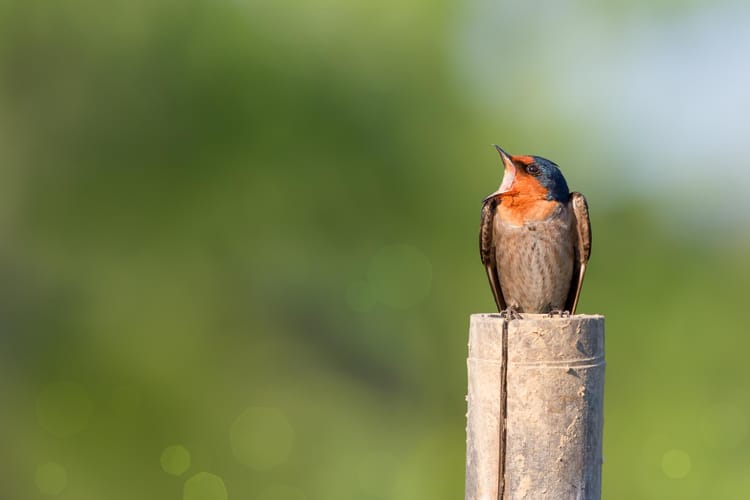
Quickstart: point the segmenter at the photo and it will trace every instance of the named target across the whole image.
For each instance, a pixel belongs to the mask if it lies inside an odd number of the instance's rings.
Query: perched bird
[[[505,171],[499,189],[483,199],[479,240],[481,260],[486,270],[498,310],[510,318],[517,317],[519,312],[536,313],[575,313],[591,249],[591,233],[587,202],[582,194],[569,191],[565,178],[555,163],[537,156],[509,156],[500,146],[495,146],[502,159]]]

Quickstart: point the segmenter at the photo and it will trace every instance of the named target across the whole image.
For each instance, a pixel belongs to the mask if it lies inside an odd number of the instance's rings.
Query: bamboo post
[[[604,360],[604,317],[597,315],[578,315],[563,318],[534,314],[523,314],[523,319],[507,321],[496,314],[474,314],[471,318],[468,362],[466,500],[551,499],[600,500],[601,484]]]

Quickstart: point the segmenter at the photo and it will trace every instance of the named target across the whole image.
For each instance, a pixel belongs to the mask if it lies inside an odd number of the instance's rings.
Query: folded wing
[[[498,311],[503,311],[506,307],[500,286],[497,265],[497,259],[495,258],[496,244],[494,240],[493,230],[494,226],[494,217],[496,212],[497,200],[493,198],[489,198],[482,204],[480,231],[479,237],[480,249],[480,255],[482,263],[485,267]]]
[[[574,192],[570,194],[568,205],[574,217],[574,221],[572,229],[575,243],[575,258],[572,281],[568,297],[566,303],[566,308],[571,314],[575,314],[579,299],[582,285],[591,251],[591,232],[588,206],[585,197],[580,193]]]

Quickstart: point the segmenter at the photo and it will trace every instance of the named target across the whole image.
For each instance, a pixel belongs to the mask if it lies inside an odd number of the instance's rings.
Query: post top
[[[496,314],[472,314],[470,324],[469,356],[478,358],[499,360],[506,359],[511,363],[520,364],[551,364],[560,363],[568,368],[573,363],[595,364],[603,362],[605,317],[601,315],[578,315],[563,317],[558,316],[552,317],[546,314],[522,314],[523,319],[507,320]],[[507,356],[502,355],[505,349]]]
[[[547,314],[533,313],[518,313],[521,315],[521,319],[515,319],[511,321],[537,320],[541,319],[550,320],[569,320],[573,319],[578,320],[583,320],[590,319],[588,320],[604,319],[606,316],[599,314],[578,314],[562,317],[558,315],[551,317]],[[470,315],[472,320],[477,319],[496,320],[501,321],[506,320],[501,317],[499,313],[473,313]]]

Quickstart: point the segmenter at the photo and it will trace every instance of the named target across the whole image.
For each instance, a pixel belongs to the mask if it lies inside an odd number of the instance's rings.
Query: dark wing
[[[574,314],[579,300],[582,285],[591,251],[591,232],[588,206],[585,197],[580,193],[574,192],[570,194],[568,206],[572,212],[574,219],[574,224],[572,229],[575,249],[575,257],[572,281],[566,304],[566,310],[570,311],[571,315]]]
[[[493,236],[494,216],[496,211],[497,201],[495,198],[489,198],[482,204],[480,231],[479,237],[480,249],[480,255],[482,263],[485,267],[498,311],[503,311],[506,307],[505,301],[502,295],[495,256],[495,242]]]

